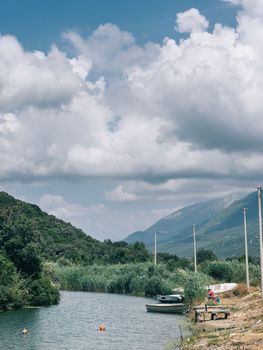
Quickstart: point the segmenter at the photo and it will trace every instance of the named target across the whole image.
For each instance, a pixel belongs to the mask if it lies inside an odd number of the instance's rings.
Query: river
[[[145,306],[150,300],[146,298],[112,294],[103,294],[83,292],[61,292],[61,300],[59,305],[43,308],[33,308],[0,313],[0,349],[6,350],[10,349],[15,350],[106,350],[171,350],[177,348],[173,344],[178,343],[180,336],[179,324],[183,330],[183,336],[190,335],[185,325],[185,316],[175,315],[150,313],[146,312]],[[29,334],[25,336],[21,332],[24,327],[29,328]],[[103,332],[99,331],[100,324],[104,324],[107,329]]]

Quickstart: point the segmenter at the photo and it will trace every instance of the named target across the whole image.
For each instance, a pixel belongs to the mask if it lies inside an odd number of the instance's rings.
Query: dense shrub
[[[212,261],[217,260],[217,256],[215,255],[213,251],[204,249],[205,248],[202,248],[197,251],[197,264],[204,263],[202,262],[208,261]]]
[[[51,280],[46,276],[43,276],[39,279],[35,280],[30,284],[29,291],[29,302],[31,305],[35,305],[39,306],[41,305],[45,306],[49,305],[56,304],[59,302],[59,291],[56,287],[51,284]]]
[[[178,269],[172,272],[167,269],[166,264],[159,264],[156,266],[150,263],[140,263],[138,264],[114,265],[103,266],[99,265],[92,265],[84,267],[75,265],[67,266],[60,266],[57,264],[53,264],[53,269],[55,269],[55,274],[59,276],[62,289],[67,290],[77,290],[98,292],[123,293],[137,295],[141,295],[154,296],[158,294],[171,294],[172,290],[177,287],[182,287],[193,273],[188,270]],[[199,274],[204,286],[212,282],[212,279],[202,274]]]
[[[171,294],[172,291],[167,282],[159,277],[152,277],[146,282],[144,293],[145,291],[145,296],[155,296],[159,294],[163,294],[163,295],[167,294]]]
[[[28,300],[28,295],[26,290],[24,286],[25,282],[17,273],[14,264],[10,261],[4,256],[0,254],[0,310],[3,310],[15,308],[19,308],[26,304]]]
[[[192,274],[190,275],[189,275],[184,285],[184,295],[186,303],[190,305],[201,303],[206,297],[207,292],[205,287],[206,283],[203,276],[198,274]]]
[[[245,263],[238,260],[233,260],[229,261],[219,260],[217,261],[213,261],[204,263],[200,267],[202,272],[208,275],[221,282],[234,282],[236,283],[245,282],[246,278]],[[249,264],[249,271],[251,284],[255,286],[259,284],[260,278],[260,269],[259,265]]]
[[[215,261],[207,262],[201,266],[201,271],[219,281],[231,282],[232,278],[232,271],[231,264],[228,262],[220,260],[221,261]]]

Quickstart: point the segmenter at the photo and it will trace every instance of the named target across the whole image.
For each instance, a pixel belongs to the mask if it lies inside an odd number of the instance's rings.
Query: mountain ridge
[[[247,222],[249,245],[249,254],[254,256],[258,255],[258,245],[257,241],[258,233],[258,225],[257,192],[253,192],[241,198],[239,196],[225,197],[218,199],[202,202],[183,208],[159,220],[144,231],[138,231],[130,235],[125,240],[132,243],[134,239],[143,241],[150,250],[154,250],[154,232],[157,232],[158,251],[175,254],[181,257],[192,257],[193,247],[193,240],[192,225],[197,224],[196,236],[197,244],[197,249],[203,248],[213,250],[218,256],[223,258],[243,255],[243,208],[247,207]]]

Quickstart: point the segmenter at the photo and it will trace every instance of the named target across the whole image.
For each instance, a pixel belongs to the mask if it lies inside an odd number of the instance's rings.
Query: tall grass
[[[222,282],[232,282],[241,283],[246,281],[245,263],[237,260],[226,261],[222,260],[207,262],[201,265],[200,268],[202,272],[212,277],[217,281]],[[260,266],[257,264],[249,264],[249,272],[251,285],[255,286],[259,285],[260,277]]]
[[[48,263],[45,270],[49,270],[55,280],[59,281],[62,290],[71,290],[114,293],[149,296],[153,296],[157,294],[169,294],[178,287],[184,287],[194,273],[188,270],[177,269],[172,272],[168,270],[165,264],[159,264],[155,267],[152,263],[145,263],[118,265],[108,265],[104,266],[100,265],[80,266],[76,265],[66,266],[59,266],[58,264]],[[211,283],[212,279],[204,274],[199,274],[200,283],[204,285]]]
[[[189,304],[201,301],[205,296],[205,286],[218,282],[233,282],[242,283],[246,280],[244,263],[237,260],[228,261],[220,260],[215,261],[208,261],[198,266],[198,272],[196,275],[192,270],[176,268],[172,271],[162,262],[155,267],[151,262],[133,264],[99,265],[95,264],[86,266],[74,265],[62,265],[55,263],[46,263],[44,269],[46,274],[50,276],[56,284],[59,284],[62,290],[101,292],[115,293],[148,296],[153,296],[157,294],[170,294],[174,289],[183,288],[186,299]],[[255,264],[250,264],[249,267],[251,285],[259,285],[260,271],[259,266]]]

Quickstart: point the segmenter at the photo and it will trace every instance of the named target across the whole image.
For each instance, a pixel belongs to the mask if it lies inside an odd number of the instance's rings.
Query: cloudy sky
[[[37,204],[44,210],[72,223],[98,239],[110,238],[114,240],[121,239],[136,230],[142,230],[176,209],[193,203],[234,193],[251,192],[262,182],[263,164],[263,0],[135,0],[131,1],[119,0],[1,0],[0,8],[0,188],[20,199]]]

